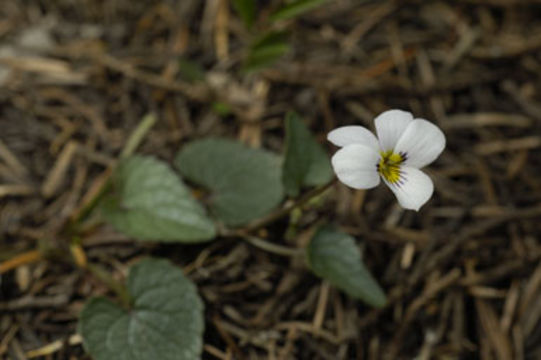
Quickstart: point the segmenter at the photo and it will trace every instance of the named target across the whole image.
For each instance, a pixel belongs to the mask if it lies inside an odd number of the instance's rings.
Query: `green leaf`
[[[281,165],[279,157],[265,150],[249,148],[242,144],[231,140],[212,138],[193,142],[183,147],[176,156],[175,164],[179,170],[186,178],[211,191],[209,202],[212,212],[227,225],[235,226],[242,225],[265,215],[278,205],[283,197],[283,189],[281,181]]]
[[[355,298],[360,299],[375,307],[381,307],[385,305],[386,301],[386,297],[383,291],[362,262],[359,250],[353,238],[349,235],[326,226],[319,229],[312,239],[307,249],[307,256],[310,267],[315,274],[327,280],[333,285]]]
[[[250,28],[253,24],[255,19],[256,11],[256,0],[233,0],[233,6],[242,19],[246,27]]]
[[[119,231],[141,240],[175,242],[198,242],[210,240],[215,237],[215,227],[213,223],[206,215],[204,209],[191,195],[190,191],[170,168],[162,162],[150,157],[134,156],[121,161],[116,169],[112,179],[114,193],[105,197],[101,205],[103,217]]]
[[[284,6],[270,16],[270,20],[273,21],[289,19],[300,15],[318,7],[328,0],[298,0],[290,3]]]
[[[86,303],[80,314],[78,332],[82,335],[84,349],[96,360],[195,360],[200,359],[202,348],[202,337],[204,329],[203,304],[193,283],[187,279],[179,268],[164,260],[146,259],[133,266],[130,270],[127,282],[128,290],[133,300],[132,309],[127,310],[104,298],[93,298]]]
[[[298,196],[301,186],[314,186],[326,184],[333,178],[333,173],[331,165],[327,155],[323,148],[314,138],[304,123],[297,114],[293,112],[289,112],[286,116],[286,142],[285,159],[283,169],[283,181],[285,189],[288,195],[293,196]]]
[[[256,71],[269,66],[289,51],[290,47],[288,40],[288,34],[285,32],[269,32],[256,40],[250,47],[250,49],[244,63],[244,71],[249,72]]]

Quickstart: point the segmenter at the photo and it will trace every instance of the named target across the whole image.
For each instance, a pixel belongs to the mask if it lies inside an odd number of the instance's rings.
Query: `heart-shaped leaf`
[[[288,195],[293,196],[298,196],[301,186],[315,186],[325,184],[331,180],[333,176],[332,168],[328,157],[322,146],[316,141],[305,124],[296,113],[291,112],[286,115],[286,142],[285,159],[283,169],[283,178],[284,186]]]
[[[307,250],[307,256],[310,267],[315,274],[327,280],[332,284],[345,292],[352,297],[360,299],[373,306],[378,307],[382,307],[386,302],[386,296],[378,284],[366,268],[361,259],[360,252],[353,238],[349,235],[326,226],[319,229],[311,240]]]
[[[105,219],[114,226],[117,230],[141,240],[175,242],[198,242],[210,240],[215,237],[215,227],[213,223],[205,214],[205,210],[192,196],[189,190],[172,170],[165,164],[151,157],[134,156],[121,161],[112,177],[113,193],[104,198],[101,208]]]
[[[279,157],[265,150],[249,148],[238,142],[226,139],[218,139],[214,138],[195,141],[183,147],[176,157],[175,164],[181,173],[188,179],[210,190],[209,204],[213,213],[226,224],[233,226],[241,225],[263,216],[278,205],[283,197],[283,187],[281,181],[281,162]]]
[[[193,283],[185,277],[180,269],[165,260],[146,259],[131,267],[127,283],[128,290],[133,300],[133,308],[129,310],[124,309],[104,298],[92,298],[84,307],[80,315],[78,329],[83,338],[84,349],[96,360],[195,360],[200,359],[202,348],[202,336],[204,329],[203,304]]]

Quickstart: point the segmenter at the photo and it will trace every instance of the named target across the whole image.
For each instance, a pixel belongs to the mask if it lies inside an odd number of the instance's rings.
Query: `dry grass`
[[[541,112],[541,2],[533,0],[379,1],[337,0],[287,25],[293,30],[293,51],[275,66],[255,75],[244,75],[237,71],[249,34],[224,0],[132,1],[2,1],[0,13],[0,358],[23,359],[41,356],[45,359],[84,359],[75,327],[78,312],[87,297],[107,293],[107,289],[91,276],[68,261],[43,259],[43,245],[63,255],[70,251],[64,227],[102,183],[133,130],[146,112],[156,112],[159,120],[139,150],[169,160],[185,141],[210,135],[235,137],[252,145],[280,151],[283,141],[282,117],[286,110],[297,109],[323,141],[326,132],[340,125],[358,123],[370,126],[374,115],[388,108],[402,108],[438,123],[446,132],[448,148],[429,172],[436,184],[435,198],[418,213],[401,211],[389,190],[383,187],[364,193],[335,185],[323,204],[307,206],[296,235],[284,240],[285,222],[281,220],[259,231],[271,242],[301,247],[319,223],[330,220],[358,238],[367,264],[389,295],[389,303],[383,310],[373,310],[341,294],[286,257],[270,254],[232,237],[200,246],[147,245],[134,242],[105,226],[87,228],[77,256],[106,266],[120,279],[132,262],[145,255],[166,256],[182,266],[197,284],[206,304],[205,359],[464,359],[535,359],[541,357]],[[179,76],[179,56],[199,63],[206,69],[206,83],[190,83]],[[229,102],[233,115],[222,117],[211,109],[214,102]],[[279,2],[260,1],[266,13]]]

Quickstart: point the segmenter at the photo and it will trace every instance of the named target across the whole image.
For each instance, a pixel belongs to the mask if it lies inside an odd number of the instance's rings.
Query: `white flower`
[[[434,161],[444,149],[446,140],[444,135],[438,127],[424,119],[414,119],[411,113],[400,110],[388,110],[374,119],[378,139],[372,132],[361,126],[347,126],[338,128],[330,132],[327,137],[330,142],[342,148],[336,152],[332,159],[332,166],[339,180],[350,187],[358,189],[366,189],[376,187],[380,182],[380,177],[395,194],[400,205],[404,208],[418,211],[420,207],[430,199],[434,189],[432,180],[419,169]]]

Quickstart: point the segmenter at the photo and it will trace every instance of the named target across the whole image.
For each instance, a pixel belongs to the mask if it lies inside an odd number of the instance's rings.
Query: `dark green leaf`
[[[127,284],[128,290],[133,300],[133,308],[129,310],[124,309],[104,298],[94,298],[88,301],[81,312],[79,322],[79,332],[82,336],[85,350],[96,360],[195,360],[200,359],[202,348],[202,337],[204,329],[203,304],[193,283],[185,277],[179,268],[164,260],[146,259],[133,266],[130,271]]]
[[[296,113],[291,112],[286,115],[286,142],[285,159],[283,169],[283,180],[285,189],[288,195],[293,196],[298,196],[301,186],[315,186],[325,184],[331,180],[333,176],[332,168],[328,157],[322,146],[316,141],[304,123]]]
[[[284,6],[273,14],[271,15],[270,20],[273,21],[289,19],[303,14],[309,11],[318,7],[328,0],[298,0],[290,3]]]
[[[290,48],[287,37],[287,33],[283,32],[270,32],[255,41],[251,46],[248,54],[245,60],[244,70],[248,72],[256,71],[269,66],[288,52]]]
[[[253,24],[255,19],[256,11],[256,0],[233,0],[233,5],[235,9],[242,19],[246,27],[250,28]]]
[[[206,139],[187,144],[177,155],[174,163],[185,177],[211,191],[209,202],[213,213],[225,223],[234,226],[241,225],[263,216],[277,206],[283,197],[283,189],[281,181],[281,165],[279,157],[267,151],[258,149],[251,149],[238,142],[225,139]]]
[[[329,227],[322,227],[313,237],[307,249],[307,255],[309,264],[313,272],[317,275],[327,280],[333,285],[337,287],[353,297],[360,299],[373,306],[378,307],[384,306],[386,302],[385,294],[369,272],[362,261],[359,250],[353,238],[347,234],[341,232]]]
[[[213,223],[205,214],[204,208],[192,197],[189,190],[172,170],[165,164],[151,157],[134,156],[121,161],[113,176],[113,187],[114,193],[106,197],[102,203],[102,213],[107,221],[113,225],[117,230],[141,240],[176,242],[199,242],[213,239],[215,235],[215,227]]]

